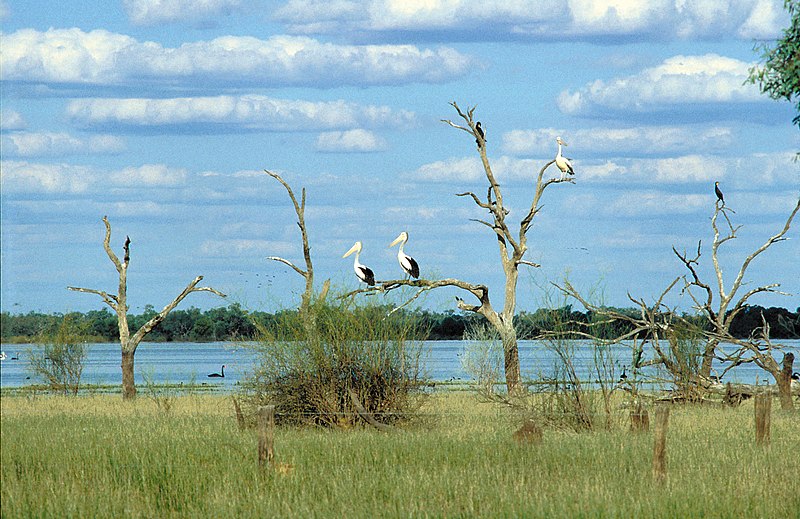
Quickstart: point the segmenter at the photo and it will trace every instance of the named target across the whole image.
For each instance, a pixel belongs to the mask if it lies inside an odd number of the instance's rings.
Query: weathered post
[[[655,432],[653,462],[653,475],[655,480],[659,482],[665,481],[667,476],[666,457],[666,438],[668,426],[669,412],[669,407],[665,405],[656,406],[655,417]]]
[[[246,427],[246,422],[240,405],[236,397],[232,397],[235,413],[239,430],[244,430]]]
[[[636,403],[630,412],[631,425],[630,430],[634,433],[641,433],[648,432],[650,428],[649,423],[649,414],[643,403],[638,399]]]
[[[772,401],[771,394],[764,392],[755,395],[755,423],[756,445],[763,445],[769,444],[770,440],[771,407]]]
[[[271,467],[274,462],[274,427],[275,405],[268,405],[266,406],[260,406],[258,412],[258,461],[259,467],[263,467],[267,462]]]

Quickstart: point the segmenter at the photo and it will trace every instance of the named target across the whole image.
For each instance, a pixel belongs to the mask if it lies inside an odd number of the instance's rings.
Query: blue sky
[[[773,101],[743,82],[757,57],[755,42],[775,39],[789,22],[780,0],[697,1],[565,0],[524,1],[404,0],[250,2],[242,0],[0,1],[1,50],[2,310],[11,312],[88,310],[102,307],[99,297],[66,291],[68,284],[116,292],[116,272],[102,249],[104,214],[113,226],[112,245],[119,254],[126,235],[132,237],[128,300],[133,312],[168,303],[196,274],[250,310],[269,310],[296,305],[303,285],[299,276],[265,257],[275,255],[302,263],[294,212],[283,188],[261,171],[269,168],[308,193],[307,220],[318,282],[330,278],[338,287],[357,288],[350,258],[340,258],[357,239],[365,243],[361,258],[382,280],[400,277],[395,250],[386,247],[404,229],[411,235],[405,250],[419,260],[423,277],[452,277],[489,285],[496,306],[501,306],[502,283],[494,237],[472,219],[483,217],[479,208],[454,193],[486,190],[473,138],[440,122],[457,117],[448,102],[474,107],[487,133],[487,150],[516,224],[531,200],[536,172],[556,154],[555,136],[565,139],[576,170],[576,182],[549,187],[529,236],[528,258],[543,267],[524,271],[519,287],[521,309],[541,307],[550,283],[567,278],[608,305],[629,306],[627,293],[651,302],[682,270],[671,248],[694,250],[702,238],[706,276],[709,272],[713,181],[719,180],[741,231],[720,255],[728,283],[744,257],[779,229],[799,196],[800,165],[792,159],[800,144],[791,103]],[[791,296],[763,295],[752,304],[800,307],[800,248],[797,221],[788,241],[776,245],[749,267],[748,288],[778,281]],[[424,302],[436,310],[453,309],[453,292],[444,290]],[[222,304],[214,295],[193,293],[183,304],[206,308]],[[668,302],[689,310],[691,303],[676,292]]]

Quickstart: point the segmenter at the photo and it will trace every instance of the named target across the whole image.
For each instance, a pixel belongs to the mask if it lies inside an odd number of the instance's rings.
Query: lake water
[[[234,390],[238,382],[244,378],[252,368],[256,357],[252,350],[240,344],[227,342],[205,343],[157,343],[145,342],[138,347],[135,360],[135,377],[137,386],[144,385],[144,375],[156,383],[188,384],[193,381],[198,384],[206,384],[224,391]],[[465,341],[430,341],[422,343],[423,351],[424,371],[432,381],[470,381],[470,376],[464,369],[462,360],[475,350],[476,343]],[[81,382],[86,384],[121,385],[120,348],[118,343],[89,344]],[[8,358],[0,362],[0,388],[18,387],[39,382],[30,371],[29,357],[30,345],[7,345],[2,346]],[[539,375],[553,376],[556,356],[541,343],[536,341],[520,341],[520,355],[523,377],[536,379]],[[725,381],[745,383],[775,383],[768,374],[751,363],[737,367],[725,376]],[[587,380],[596,378],[591,372],[593,364],[593,352],[590,342],[576,341],[574,363],[580,377]],[[612,350],[618,376],[622,371],[622,365],[631,365],[631,349],[620,344]],[[800,361],[800,339],[782,342]],[[225,378],[207,378],[209,373],[220,373],[221,365],[225,365]],[[780,362],[783,353],[778,353],[776,358]],[[799,361],[794,371],[800,371]]]

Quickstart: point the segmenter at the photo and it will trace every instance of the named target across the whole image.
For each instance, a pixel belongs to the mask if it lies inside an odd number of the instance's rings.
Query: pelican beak
[[[402,233],[389,245],[389,249],[390,248],[396,245],[401,242],[402,242],[404,237]]]
[[[568,142],[567,144],[566,142],[562,140],[561,143],[564,146],[568,146]]]
[[[361,246],[360,242],[356,242],[352,247],[352,248],[347,251],[341,258],[345,258],[358,250],[360,250]]]

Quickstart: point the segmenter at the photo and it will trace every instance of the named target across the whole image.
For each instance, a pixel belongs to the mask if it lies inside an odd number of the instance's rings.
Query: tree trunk
[[[123,349],[121,366],[122,372],[122,395],[124,400],[134,399],[136,396],[136,390],[134,378],[134,356],[135,350],[129,351]]]
[[[781,409],[786,410],[790,410],[794,409],[793,400],[791,392],[792,372],[794,359],[794,355],[791,351],[784,354],[782,369],[779,373],[776,379],[781,405]]]
[[[719,342],[715,340],[711,340],[706,346],[704,351],[701,365],[699,375],[707,380],[710,377],[716,350],[718,346]]]
[[[512,326],[499,329],[502,341],[504,353],[504,364],[507,388],[509,396],[521,392],[521,385],[520,364],[517,337],[513,324]]]

